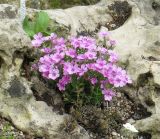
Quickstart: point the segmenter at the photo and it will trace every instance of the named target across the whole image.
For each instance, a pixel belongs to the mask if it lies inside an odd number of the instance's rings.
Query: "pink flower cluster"
[[[104,47],[100,46],[94,38],[84,36],[76,37],[66,40],[62,38],[57,37],[57,35],[53,33],[49,36],[45,37],[40,33],[39,33],[33,37],[32,43],[33,47],[38,48],[42,51],[43,55],[39,60],[37,64],[38,66],[38,70],[41,74],[45,78],[57,81],[57,85],[60,91],[64,91],[67,85],[72,82],[72,77],[73,75],[77,77],[77,79],[81,78],[81,77],[88,81],[93,85],[98,84],[101,89],[105,100],[110,101],[115,94],[111,89],[112,88],[107,88],[108,84],[112,87],[124,87],[127,83],[131,83],[131,81],[125,70],[115,64],[118,60],[118,55],[114,51]],[[114,45],[115,45],[115,40],[107,40]],[[108,33],[102,32],[101,36],[109,35]]]

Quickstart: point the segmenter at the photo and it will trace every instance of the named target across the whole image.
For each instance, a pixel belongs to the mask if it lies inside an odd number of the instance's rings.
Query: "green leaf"
[[[44,36],[45,34],[46,36],[51,34],[51,32],[48,32],[47,31],[43,32]]]
[[[49,24],[49,17],[47,13],[46,12],[42,12],[42,11],[38,13],[37,16],[35,23],[35,28],[34,29],[35,33],[41,32],[45,32],[46,31]]]
[[[12,136],[10,136],[6,139],[14,139],[14,137]]]
[[[28,17],[25,17],[24,21],[23,22],[23,28],[25,32],[26,32],[29,37],[31,37],[35,34],[34,29],[34,23],[30,22]]]

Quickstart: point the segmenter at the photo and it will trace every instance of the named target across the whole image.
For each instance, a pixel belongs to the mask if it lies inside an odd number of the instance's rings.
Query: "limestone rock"
[[[4,5],[0,5],[0,49],[0,108],[0,114],[13,122],[19,129],[41,136],[45,135],[51,138],[61,138],[65,136],[68,138],[89,138],[86,131],[81,130],[78,125],[73,132],[73,136],[64,132],[66,119],[70,122],[70,117],[67,115],[60,115],[54,111],[44,102],[40,101],[36,101],[34,97],[28,81],[20,76],[20,71],[23,60],[23,55],[28,46],[30,46],[30,41],[24,33],[20,24],[17,18],[17,10],[12,6]],[[133,84],[121,90],[129,95],[130,98],[134,100],[138,104],[142,104],[152,115],[149,117],[141,120],[135,121],[134,125],[139,131],[151,133],[153,138],[158,139],[159,135],[159,130],[158,126],[160,119],[158,115],[160,114],[160,77],[159,79],[160,73],[160,36],[159,32],[160,28],[160,9],[159,0],[127,0],[132,7],[132,14],[122,26],[115,30],[111,31],[112,37],[118,41],[118,45],[115,49],[119,54],[121,61],[121,65],[125,67],[133,80]],[[46,10],[52,20],[64,25],[71,27],[71,34],[74,35],[79,31],[89,30],[94,31],[99,24],[104,25],[108,22],[112,21],[112,18],[108,12],[107,6],[115,1],[113,0],[102,0],[99,4],[91,6],[83,6],[75,7],[63,10],[62,9],[56,10]]]
[[[93,1],[83,0],[84,1],[80,0],[71,0],[67,1],[63,0],[59,1],[43,0],[26,0],[26,5],[28,8],[39,9],[43,10],[45,9],[49,9],[64,8],[68,8],[79,5],[92,5],[97,3],[101,0],[91,0]],[[19,1],[21,0],[0,0],[0,4],[10,4],[19,5]]]
[[[98,5],[95,5],[91,6],[81,6],[73,7],[68,9],[62,10],[64,9],[50,10],[46,10],[46,11],[49,15],[51,19],[59,23],[60,24],[70,27],[69,26],[71,27],[71,35],[76,35],[78,31],[79,32],[88,30],[92,31],[96,31],[94,30],[100,25],[104,25],[108,22],[112,20],[112,18],[108,12],[108,7],[104,6],[103,7]]]
[[[77,35],[77,32],[88,31],[92,32],[92,33],[99,28],[100,25],[106,25],[107,23],[112,21],[113,19],[109,13],[108,10],[107,4],[105,4],[101,5],[99,2],[98,4],[86,6],[77,6],[66,9],[51,9],[45,10],[43,11],[47,12],[52,21],[57,23],[61,26],[64,26],[69,28],[70,30],[70,34],[73,35]],[[39,11],[40,10],[32,9],[27,9],[27,13],[29,16],[29,17],[33,18],[34,13]]]
[[[72,138],[75,136],[77,137],[75,138],[86,139],[90,138],[85,130],[75,123],[72,130],[70,132],[66,132],[66,125],[71,122],[71,118],[69,115],[65,114],[60,115],[44,102],[42,101],[37,101],[34,96],[30,85],[31,83],[21,76],[21,70],[24,58],[25,51],[31,46],[31,41],[24,32],[21,25],[17,15],[17,11],[16,7],[9,5],[0,5],[0,21],[1,19],[0,26],[0,115],[5,118],[9,120],[19,129],[28,133],[41,137],[45,137],[51,139]],[[54,103],[61,103],[57,101]]]
[[[151,134],[153,138],[158,139],[159,137],[159,128],[158,128],[160,117],[158,116],[160,113],[159,109],[160,107],[160,99],[159,95],[160,91],[160,51],[160,42],[159,44],[160,36],[159,32],[160,28],[160,12],[156,12],[160,9],[159,3],[156,3],[157,5],[156,9],[153,5],[157,1],[151,0],[138,1],[132,0],[127,0],[132,6],[132,14],[128,20],[119,28],[115,30],[111,31],[112,37],[118,41],[118,45],[115,49],[116,52],[118,52],[121,60],[121,65],[125,67],[133,80],[133,84],[123,89],[123,91],[127,93],[131,99],[135,101],[137,104],[141,104],[146,107],[149,112],[151,112],[151,116],[147,118],[140,120],[136,121],[134,124],[137,129],[142,132],[146,132]],[[101,29],[105,31],[105,28]]]

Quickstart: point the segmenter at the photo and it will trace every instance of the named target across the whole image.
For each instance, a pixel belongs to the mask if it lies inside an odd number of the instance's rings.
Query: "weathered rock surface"
[[[10,120],[17,128],[21,130],[29,133],[32,135],[40,136],[53,139],[69,138],[76,138],[87,139],[89,138],[86,131],[75,123],[75,127],[70,131],[73,133],[66,133],[66,127],[71,121],[71,119],[67,114],[61,115],[51,109],[53,108],[48,106],[45,102],[41,101],[36,101],[36,100],[30,87],[30,84],[25,78],[21,77],[20,72],[23,61],[23,57],[25,52],[29,47],[31,43],[30,39],[26,35],[23,30],[19,20],[17,17],[17,10],[14,6],[6,5],[0,5],[0,21],[1,19],[0,26],[0,115]]]
[[[158,125],[160,124],[159,121],[160,119],[158,115],[160,114],[160,96],[159,98],[160,90],[160,36],[159,32],[160,28],[160,0],[146,0],[142,1],[134,0],[127,0],[132,7],[132,14],[125,23],[125,24],[115,30],[111,32],[114,39],[118,40],[118,46],[114,49],[120,54],[121,63],[127,70],[131,77],[133,81],[132,85],[125,88],[122,91],[126,92],[133,101],[138,104],[142,104],[147,110],[147,111],[151,113],[150,117],[144,119],[140,119],[134,123],[137,129],[142,132],[146,132],[151,134],[153,138],[158,139],[160,135]],[[112,18],[108,12],[107,6],[115,0],[103,0],[95,6],[81,7],[74,7],[69,9],[63,10],[46,10],[52,19],[57,21],[58,23],[63,24],[67,26],[71,26],[71,34],[74,35],[77,31],[81,31],[88,30],[94,31],[98,24],[104,25],[108,22],[112,21]],[[84,30],[83,25],[85,28]]]
[[[127,87],[122,90],[129,95],[130,98],[138,104],[142,104],[151,114],[151,116],[147,118],[135,121],[134,124],[139,131],[143,132],[147,132],[151,134],[153,139],[159,139],[160,135],[159,127],[160,123],[160,95],[160,36],[159,32],[160,28],[160,0],[127,0],[132,6],[132,14],[125,23],[125,24],[113,31],[111,31],[113,38],[118,40],[118,47],[114,50],[119,53],[122,65],[127,69],[133,81],[132,85]],[[64,124],[66,117],[68,120],[68,115],[60,115],[55,112],[45,103],[41,101],[36,101],[30,88],[28,81],[20,76],[20,71],[23,60],[23,54],[24,52],[30,44],[30,40],[26,36],[23,31],[21,26],[18,22],[17,15],[17,10],[13,6],[1,5],[0,12],[0,43],[0,98],[0,114],[9,119],[20,129],[34,134],[50,136],[50,138],[60,138],[64,137],[63,132],[60,132]],[[112,21],[112,18],[108,12],[107,5],[111,4],[115,0],[102,0],[102,2],[96,5],[87,7],[83,6],[75,7],[64,10],[46,10],[50,17],[57,22],[66,26],[71,26],[71,34],[75,35],[77,31],[89,30],[94,31],[99,24],[104,25],[108,22]],[[78,137],[72,136],[73,138],[89,138],[86,132],[80,133],[81,130],[77,130]],[[68,135],[68,138],[72,137]],[[106,28],[103,28],[104,31]]]
[[[108,4],[103,5],[100,3],[99,3],[95,5],[83,6],[76,6],[71,8],[65,9],[53,9],[43,10],[48,13],[49,16],[53,22],[53,23],[57,22],[60,26],[64,27],[68,27],[66,28],[70,29],[70,34],[73,35],[77,35],[77,32],[89,31],[94,33],[94,31],[98,29],[100,26],[101,25],[105,25],[113,20],[112,16],[109,14]],[[32,9],[27,9],[27,15],[29,15],[29,17],[34,18],[35,11],[36,12],[40,10]]]
[[[22,66],[24,54],[30,45],[30,40],[24,32],[21,25],[19,21],[18,12],[17,8],[13,6],[4,4],[0,6],[0,19],[2,20],[0,28],[0,42],[1,40],[0,49],[0,100],[1,100],[0,104],[1,108],[0,115],[10,120],[15,126],[21,130],[37,136],[45,136],[48,138],[63,138],[64,136],[68,138],[84,138],[88,139],[89,137],[86,131],[84,130],[76,124],[75,125],[70,133],[66,133],[66,127],[72,121],[68,115],[60,115],[50,107],[43,101],[36,101],[36,100],[30,87],[30,84],[25,78],[21,77],[20,73]],[[71,26],[71,34],[76,34],[76,30],[77,31],[85,30],[86,27],[93,31],[94,31],[98,24],[104,24],[112,18],[108,15],[106,7],[101,8],[100,6],[91,6],[87,7],[81,6],[83,7],[74,7],[69,9],[63,10],[46,10],[52,19],[57,21],[59,24],[63,24],[67,26]],[[58,106],[61,101],[62,100],[57,100],[53,102],[56,103],[58,102]],[[86,26],[85,29],[81,27]],[[57,97],[53,98],[56,99]]]
[[[96,28],[100,25],[104,25],[112,20],[112,18],[108,12],[107,13],[108,7],[103,7],[98,5],[94,5],[92,6],[79,6],[63,10],[64,9],[52,10],[46,10],[46,11],[49,15],[51,19],[65,26],[71,27],[71,33],[72,35],[76,35],[78,30],[79,33],[80,32],[86,30],[95,31]]]
[[[50,9],[65,8],[69,8],[74,6],[83,5],[92,5],[99,2],[101,0],[91,0],[93,1],[83,0],[84,1],[80,0],[71,0],[67,1],[63,0],[59,1],[43,0],[26,0],[26,5],[28,8],[39,9]],[[10,4],[19,5],[20,1],[21,0],[0,0],[0,4]]]
[[[151,116],[147,118],[136,121],[134,124],[137,129],[142,132],[146,132],[151,134],[153,139],[159,139],[160,135],[159,127],[160,123],[160,116],[159,118],[160,110],[160,95],[159,97],[160,91],[160,32],[159,34],[160,26],[160,11],[159,13],[160,8],[159,1],[149,0],[138,1],[134,0],[127,0],[132,6],[132,13],[131,17],[127,20],[125,24],[119,28],[111,32],[114,39],[118,40],[118,46],[114,49],[119,53],[121,60],[121,64],[126,68],[130,75],[134,83],[130,86],[123,89],[123,91],[127,93],[131,99],[135,101],[138,104],[142,104],[146,108],[148,112],[151,112]]]

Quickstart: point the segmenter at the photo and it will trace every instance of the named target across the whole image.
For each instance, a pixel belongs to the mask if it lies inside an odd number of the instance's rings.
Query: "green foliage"
[[[68,8],[73,6],[82,5],[88,5],[97,3],[99,0],[48,0],[49,3],[52,8]]]
[[[26,3],[27,7],[30,7],[31,8],[44,10],[45,9],[52,9],[63,8],[67,8],[75,6],[86,5],[90,5],[95,4],[101,0],[27,0]],[[0,0],[0,4],[1,2],[3,0]]]
[[[41,32],[45,32],[46,31],[49,24],[49,17],[47,13],[43,12],[39,12],[36,19],[35,24],[35,31],[34,29],[35,33]]]
[[[23,24],[23,28],[24,30],[31,39],[32,39],[34,35],[40,32],[45,36],[49,35],[53,32],[55,32],[57,35],[65,37],[69,34],[70,30],[70,27],[67,27],[59,24],[55,21],[50,22],[50,21],[49,17],[47,13],[40,11],[42,12],[37,13],[34,19],[30,19],[27,15],[26,18],[24,20]]]
[[[8,123],[4,125],[3,129],[0,133],[0,139],[14,139],[14,136],[11,132],[10,134],[11,130],[11,125]]]
[[[72,77],[72,82],[71,84],[67,86],[66,92],[63,93],[64,103],[67,105],[73,105],[77,107],[81,107],[85,105],[91,105],[100,106],[100,103],[101,105],[103,99],[103,95],[101,91],[101,90],[97,84],[96,87],[92,85],[87,81],[82,78],[81,78],[77,80],[77,78],[76,77]]]
[[[34,34],[38,34],[36,33],[40,32],[44,34],[50,34],[47,30],[47,29],[49,25],[49,17],[47,13],[40,11],[42,12],[37,13],[36,16],[35,20],[33,21],[32,21],[27,17],[25,18],[23,24],[23,28],[28,35],[28,36],[32,38],[34,35]]]
[[[55,1],[51,0],[49,1],[51,5],[51,7],[56,8],[57,8],[61,7],[61,3],[60,0],[53,0]]]

